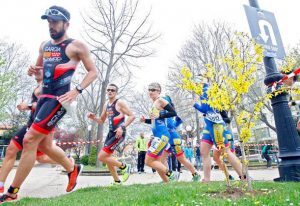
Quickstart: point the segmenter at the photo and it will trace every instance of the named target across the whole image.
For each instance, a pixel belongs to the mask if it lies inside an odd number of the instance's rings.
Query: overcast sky
[[[142,62],[143,70],[135,74],[138,76],[137,84],[137,88],[141,88],[150,82],[157,81],[164,84],[168,69],[172,61],[176,61],[176,56],[184,42],[191,36],[194,25],[203,21],[208,22],[215,20],[225,21],[232,24],[237,30],[249,32],[249,29],[243,6],[243,4],[248,4],[248,0],[165,0],[140,0],[140,13],[146,12],[152,7],[151,19],[154,31],[162,34],[162,38],[158,42],[155,47],[157,51],[154,57]],[[39,46],[42,41],[49,39],[49,35],[46,21],[41,21],[40,17],[47,8],[55,4],[67,8],[71,14],[71,25],[69,31],[69,36],[73,38],[82,39],[80,34],[82,26],[82,21],[80,15],[81,10],[88,8],[91,0],[28,0],[24,1],[18,0],[1,1],[0,14],[0,28],[1,26],[0,38],[7,38],[11,41],[21,43],[29,50],[32,55],[32,61],[36,58]],[[295,44],[300,41],[300,30],[298,16],[300,5],[300,0],[259,0],[260,8],[274,13],[281,33],[283,43],[286,48]]]

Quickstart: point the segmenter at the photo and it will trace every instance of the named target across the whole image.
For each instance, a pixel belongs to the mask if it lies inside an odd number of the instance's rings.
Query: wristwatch
[[[126,127],[124,125],[120,127],[123,129],[121,130],[126,131]]]
[[[77,85],[76,88],[77,91],[81,94],[83,90],[83,88],[79,85]]]
[[[32,103],[28,103],[27,106],[31,111],[33,104]]]

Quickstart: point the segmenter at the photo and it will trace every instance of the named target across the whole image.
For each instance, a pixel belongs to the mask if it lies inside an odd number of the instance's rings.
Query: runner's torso
[[[116,106],[118,99],[117,99],[111,104],[107,103],[107,105],[106,110],[109,122],[109,129],[110,131],[114,131],[124,123],[125,119],[124,115],[118,111],[117,112]]]
[[[46,43],[43,48],[43,65],[44,69],[43,82],[43,87],[42,94],[46,94],[55,96],[59,96],[69,91],[70,89],[71,79],[74,72],[76,68],[77,63],[72,62],[66,54],[66,49],[69,44],[74,40],[72,39],[66,39],[66,40],[56,45],[51,43],[51,41]]]
[[[155,118],[152,124],[152,131],[154,136],[157,137],[161,137],[162,134],[166,135],[164,136],[169,136],[169,134],[165,119]],[[163,110],[161,110],[159,111],[156,107],[154,103],[152,107],[150,110],[150,114],[154,114],[153,115],[158,117],[160,113],[161,114],[167,112]]]

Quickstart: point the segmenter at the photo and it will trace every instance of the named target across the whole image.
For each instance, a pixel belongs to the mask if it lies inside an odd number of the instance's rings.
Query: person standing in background
[[[138,160],[137,165],[138,173],[144,172],[145,156],[146,156],[147,146],[147,141],[144,136],[144,133],[140,133],[140,135],[137,139],[135,145],[136,148],[138,152]]]

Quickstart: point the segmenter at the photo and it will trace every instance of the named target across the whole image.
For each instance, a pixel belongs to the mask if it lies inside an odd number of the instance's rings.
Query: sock
[[[15,194],[17,194],[19,190],[19,188],[18,187],[14,187],[10,186],[8,190],[8,193]]]
[[[126,164],[125,163],[121,163],[123,164],[118,168],[122,170],[126,168]]]
[[[0,187],[4,187],[4,182],[0,182]]]
[[[115,179],[116,184],[117,183],[121,183],[121,181],[119,180],[116,181]]]

